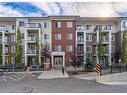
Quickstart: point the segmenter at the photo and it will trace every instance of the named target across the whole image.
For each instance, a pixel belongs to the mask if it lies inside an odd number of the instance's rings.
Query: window
[[[70,45],[66,46],[66,51],[70,51],[68,52],[72,51],[72,47],[73,46]]]
[[[48,28],[48,22],[44,22],[44,28]]]
[[[81,30],[81,25],[77,25],[76,29],[77,27],[77,30]]]
[[[72,34],[67,34],[66,38],[67,36],[67,40],[72,40],[73,36],[72,38]]]
[[[15,42],[15,35],[11,35],[11,42]]]
[[[15,57],[11,57],[11,63],[14,64],[15,62]]]
[[[114,53],[115,49],[114,45],[113,47],[112,45],[112,53]]]
[[[73,23],[70,21],[68,22],[67,23],[67,28],[72,28],[73,27]]]
[[[86,28],[88,30],[92,29],[91,28],[91,25],[87,25]]]
[[[86,52],[92,52],[92,46],[87,46],[86,48]]]
[[[15,30],[15,25],[12,25],[12,30]]]
[[[21,38],[24,39],[24,33],[21,33]]]
[[[92,57],[91,53],[86,53],[86,58],[92,58]]]
[[[115,35],[112,35],[112,42],[116,41],[115,40]]]
[[[61,40],[61,34],[56,34],[55,37],[56,40]]]
[[[46,39],[44,40],[49,39],[49,34],[44,34],[44,39]]]
[[[55,47],[55,51],[59,52],[62,51],[61,46],[62,45],[59,45]]]
[[[24,21],[19,21],[19,27],[24,27],[25,24]]]
[[[123,22],[122,25],[123,28],[127,28],[127,22]]]
[[[112,25],[111,27],[111,25],[106,25],[105,27],[104,25],[104,30],[111,30]]]
[[[15,46],[11,46],[11,53],[15,53]]]
[[[56,26],[57,28],[61,28],[61,22],[56,22]]]
[[[86,35],[86,41],[88,42],[92,41],[92,35]]]

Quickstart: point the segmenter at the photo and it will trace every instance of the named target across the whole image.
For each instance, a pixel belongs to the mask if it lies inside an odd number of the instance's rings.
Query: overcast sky
[[[47,16],[52,15],[77,15],[87,17],[98,17],[96,16],[103,17],[127,17],[127,3],[124,2],[120,3],[110,3],[112,2],[107,3],[101,2],[102,3],[96,2],[64,2],[1,2],[0,5],[0,17],[7,16],[5,17],[20,16],[28,16],[39,17],[43,15]]]

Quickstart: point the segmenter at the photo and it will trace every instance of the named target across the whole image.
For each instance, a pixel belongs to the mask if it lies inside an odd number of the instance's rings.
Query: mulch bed
[[[88,72],[92,72],[93,71],[85,70],[82,70],[78,71],[66,71],[69,76],[78,75],[84,74],[88,74]]]

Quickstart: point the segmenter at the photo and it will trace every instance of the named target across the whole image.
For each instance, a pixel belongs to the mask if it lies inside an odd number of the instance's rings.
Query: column
[[[25,38],[25,66],[27,66],[27,30],[25,28],[25,36],[24,34]]]
[[[111,41],[112,37],[111,31],[109,31],[109,65],[111,65],[111,54],[112,50],[111,52],[112,48],[112,39]]]
[[[5,33],[6,32],[2,31],[2,64],[4,67],[5,63]]]

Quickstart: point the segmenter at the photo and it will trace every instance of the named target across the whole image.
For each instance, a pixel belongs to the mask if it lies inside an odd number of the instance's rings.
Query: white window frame
[[[44,28],[48,28],[49,27],[49,23],[48,22],[44,22],[44,24],[43,22]]]
[[[66,36],[67,40],[72,40],[73,38],[73,34],[67,34]]]
[[[73,26],[73,22],[71,21],[67,21],[67,28],[72,28]]]
[[[55,40],[61,40],[62,38],[61,34],[55,34]]]
[[[62,22],[58,21],[56,23],[56,27],[59,28],[63,27],[62,26]]]
[[[123,21],[122,23],[122,27],[125,28],[127,28],[127,21]]]
[[[19,27],[24,27],[25,26],[25,22],[24,21],[19,21]],[[20,23],[22,22],[22,24]]]
[[[86,30],[91,30],[92,26],[93,25],[88,24],[90,25],[86,25]]]
[[[86,42],[91,42],[92,40],[92,35],[86,35]],[[88,36],[88,41],[87,39]]]
[[[72,52],[72,45],[67,45],[66,48],[67,53],[68,52]]]
[[[112,34],[112,39],[111,39],[113,43],[115,40],[115,36],[116,35]]]
[[[91,53],[92,51],[92,46],[86,46],[86,53]],[[87,48],[91,48],[90,51],[87,51]]]
[[[44,38],[45,40],[50,39],[49,34],[44,34]]]
[[[11,46],[11,53],[15,53],[15,46]]]
[[[15,57],[11,57],[11,63],[14,64],[15,62]]]
[[[55,45],[55,51],[57,52],[61,52],[62,50],[62,49],[61,45],[57,45],[56,47]]]
[[[15,35],[11,35],[11,42],[15,42]]]

